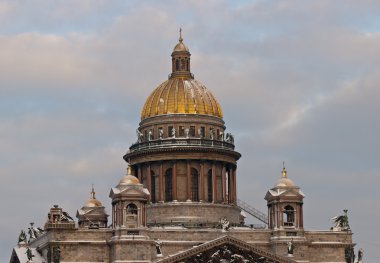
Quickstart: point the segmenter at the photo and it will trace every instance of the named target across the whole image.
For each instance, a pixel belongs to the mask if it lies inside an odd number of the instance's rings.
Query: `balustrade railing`
[[[164,139],[159,139],[141,142],[134,143],[130,148],[130,152],[141,150],[154,148],[171,147],[192,147],[196,146],[207,147],[222,149],[234,150],[235,146],[231,143],[226,141],[218,140],[214,140],[198,138],[162,138]]]

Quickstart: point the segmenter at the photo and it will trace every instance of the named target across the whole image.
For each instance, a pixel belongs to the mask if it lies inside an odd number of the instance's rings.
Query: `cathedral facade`
[[[29,236],[22,231],[17,245],[12,251],[10,263],[75,262],[133,262],[137,263],[160,262],[259,262],[263,263],[312,262],[354,262],[352,235],[345,215],[338,220],[336,227],[325,231],[308,231],[304,229],[303,206],[304,193],[288,176],[285,166],[273,188],[268,190],[265,196],[268,208],[266,213],[260,212],[238,199],[237,186],[237,162],[241,156],[235,149],[234,137],[226,128],[221,107],[212,92],[194,77],[191,71],[191,55],[181,36],[171,55],[172,71],[168,78],[149,95],[141,111],[141,121],[136,131],[138,140],[131,145],[124,158],[128,165],[128,171],[110,192],[112,211],[107,212],[92,188],[89,200],[76,212],[77,222],[57,204],[49,210],[44,228],[29,227]],[[243,210],[264,222],[263,226],[245,224]]]

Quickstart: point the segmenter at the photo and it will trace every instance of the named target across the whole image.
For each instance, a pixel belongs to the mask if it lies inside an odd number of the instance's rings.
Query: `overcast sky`
[[[304,221],[307,229],[329,229],[332,225],[330,219],[347,208],[356,248],[364,248],[366,262],[378,262],[377,252],[380,248],[379,218],[380,214],[380,138],[380,1],[338,1],[323,0],[313,1],[123,1],[92,0],[22,1],[0,1],[0,207],[0,262],[8,261],[21,229],[26,229],[31,221],[42,227],[51,205],[59,204],[73,216],[88,198],[93,183],[98,197],[110,212],[109,190],[116,185],[127,167],[122,157],[134,141],[142,107],[150,92],[166,79],[171,69],[171,52],[178,40],[178,29],[182,26],[184,40],[192,54],[192,71],[197,79],[207,86],[218,99],[223,109],[227,130],[235,135],[236,149],[243,155],[238,164],[238,197],[266,212],[265,193],[281,176],[282,161],[286,162],[289,177],[306,193]]]

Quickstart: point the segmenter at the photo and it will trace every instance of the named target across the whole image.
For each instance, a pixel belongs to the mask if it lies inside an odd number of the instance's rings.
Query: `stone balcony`
[[[226,141],[217,140],[213,140],[200,138],[165,138],[161,139],[154,140],[134,143],[129,149],[129,153],[140,151],[156,149],[169,148],[174,148],[179,147],[183,148],[185,147],[192,148],[196,147],[197,148],[201,147],[202,148],[211,148],[216,149],[229,150],[234,151],[235,146],[231,143]]]

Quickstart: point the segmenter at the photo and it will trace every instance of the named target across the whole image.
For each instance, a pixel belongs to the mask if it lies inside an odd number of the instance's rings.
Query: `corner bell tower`
[[[268,227],[274,231],[274,238],[279,237],[292,237],[303,236],[303,199],[305,196],[302,192],[299,187],[295,185],[293,181],[288,178],[285,166],[283,164],[282,176],[274,187],[268,191],[265,197],[267,201],[268,211]]]

